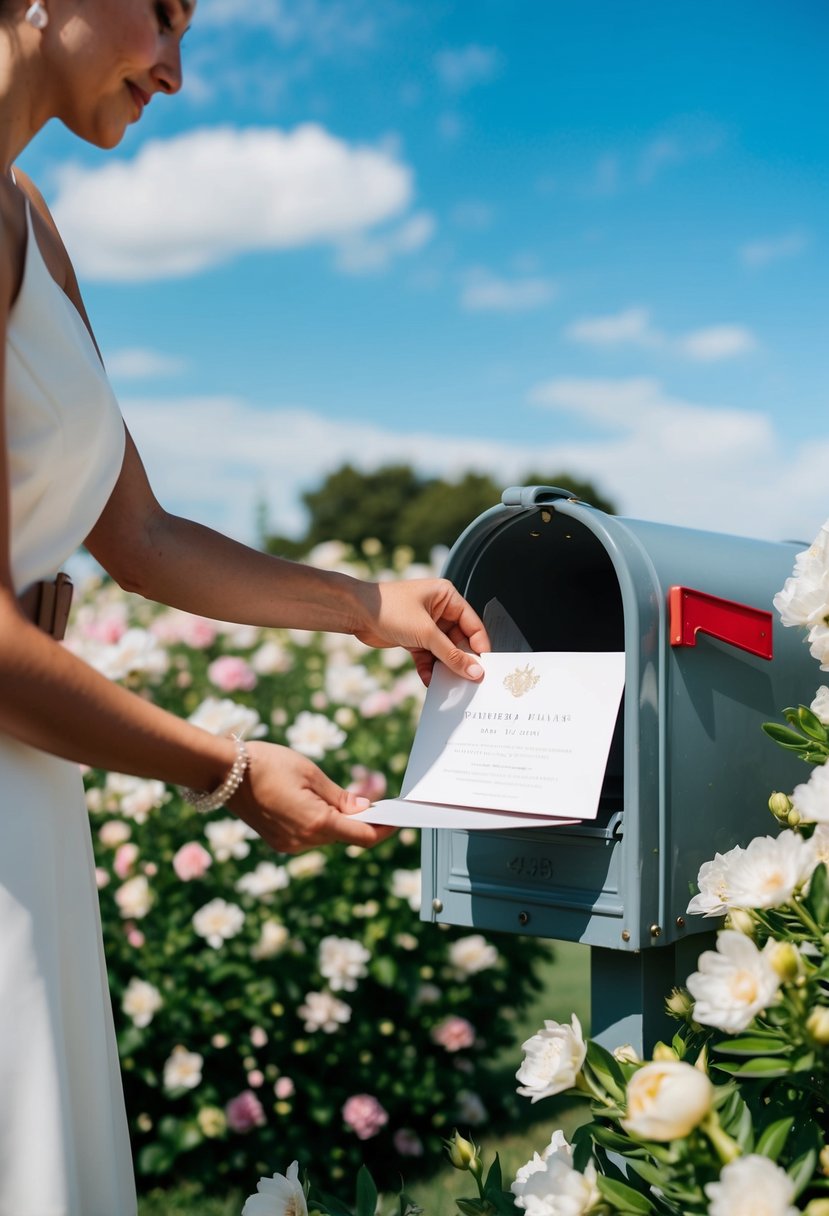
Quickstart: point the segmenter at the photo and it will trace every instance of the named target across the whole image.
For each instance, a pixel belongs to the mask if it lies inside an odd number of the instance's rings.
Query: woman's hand
[[[230,809],[247,823],[275,850],[285,853],[297,853],[309,848],[339,842],[369,847],[387,838],[395,830],[353,820],[350,816],[369,807],[368,799],[360,798],[336,785],[309,759],[285,747],[261,742],[247,743],[250,765],[242,786],[230,802]]]
[[[481,680],[484,671],[474,656],[490,649],[490,643],[482,620],[447,579],[427,579],[371,584],[364,584],[364,599],[368,623],[354,631],[359,640],[373,647],[401,646],[410,651],[421,679],[428,686],[436,657],[456,674],[474,681]]]

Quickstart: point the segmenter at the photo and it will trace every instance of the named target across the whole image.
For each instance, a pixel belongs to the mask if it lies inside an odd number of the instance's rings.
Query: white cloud
[[[359,234],[341,243],[337,251],[336,264],[338,268],[348,273],[358,274],[375,272],[384,269],[397,257],[411,254],[419,250],[431,240],[436,228],[434,217],[428,213],[422,212],[413,215],[394,228],[378,234]]]
[[[107,373],[114,379],[132,379],[149,378],[181,374],[186,368],[186,360],[147,348],[125,348],[111,353],[106,358]]]
[[[457,203],[451,211],[451,220],[454,225],[466,231],[485,231],[492,226],[495,216],[495,210],[492,205],[481,200],[470,199]]]
[[[450,90],[457,93],[464,92],[480,84],[489,83],[500,71],[500,54],[496,48],[470,44],[462,48],[442,51],[435,55],[435,68],[442,83]]]
[[[744,265],[752,268],[765,266],[773,262],[794,257],[806,250],[811,242],[808,234],[802,230],[793,230],[779,236],[760,239],[744,244],[739,251],[740,258]]]
[[[388,149],[347,144],[313,123],[285,132],[275,129],[205,128],[169,139],[146,142],[133,160],[114,160],[100,167],[64,166],[59,172],[54,214],[81,274],[90,279],[135,281],[187,276],[254,250],[275,250],[317,243],[337,244],[403,212],[412,198],[412,171]]]
[[[826,516],[825,469],[829,464],[829,438],[813,437],[784,458],[784,440],[764,413],[703,405],[670,395],[659,381],[645,377],[626,380],[559,378],[537,385],[529,395],[537,408],[531,416],[532,439],[522,443],[478,438],[460,429],[456,436],[370,423],[352,423],[299,408],[259,409],[232,397],[125,401],[124,412],[160,497],[167,506],[248,540],[253,532],[255,502],[260,495],[269,503],[271,525],[281,533],[302,529],[299,494],[346,460],[366,470],[393,461],[407,462],[427,473],[454,477],[471,468],[490,471],[504,487],[520,479],[530,468],[568,471],[593,480],[629,516],[706,529],[777,539],[788,537],[810,539]],[[560,440],[560,414],[573,414],[597,432],[587,438]]]
[[[376,36],[377,11],[371,0],[264,0],[258,4],[246,0],[200,0],[197,15],[198,27],[220,27],[224,30],[257,29],[270,34],[282,46],[293,48],[300,44],[310,44],[313,48],[327,52],[347,44],[370,44]]]
[[[659,349],[685,357],[698,362],[713,362],[743,355],[758,349],[757,339],[749,328],[736,324],[725,324],[707,327],[674,336],[667,335],[652,324],[650,310],[640,306],[632,306],[615,314],[579,319],[565,328],[564,335],[568,340],[601,348],[632,346],[642,349]]]
[[[501,278],[484,269],[479,268],[469,272],[466,276],[461,295],[461,306],[468,311],[484,311],[513,312],[533,310],[544,306],[554,299],[557,293],[557,285],[551,280],[542,276],[520,278],[510,280]]]
[[[756,349],[757,342],[753,334],[747,327],[739,325],[720,325],[694,331],[676,339],[678,349],[689,357],[697,361],[715,361],[748,353]]]
[[[564,331],[565,337],[572,341],[598,346],[636,345],[646,347],[664,344],[664,337],[651,326],[649,309],[637,306],[632,306],[616,314],[580,319],[570,324]]]

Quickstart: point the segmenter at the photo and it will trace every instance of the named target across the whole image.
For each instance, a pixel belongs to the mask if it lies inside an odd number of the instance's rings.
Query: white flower
[[[450,962],[455,971],[462,976],[468,976],[492,967],[498,962],[499,956],[497,949],[492,945],[480,934],[471,934],[450,944],[448,952]]]
[[[280,953],[289,940],[289,933],[286,927],[281,923],[270,918],[262,926],[259,940],[251,949],[251,955],[255,960],[260,961],[274,957]]]
[[[718,1182],[708,1183],[704,1189],[711,1202],[708,1211],[710,1216],[798,1216],[798,1210],[791,1201],[795,1198],[794,1184],[785,1171],[764,1155],[749,1154],[730,1163],[723,1168]]]
[[[627,1086],[627,1114],[621,1123],[629,1133],[642,1139],[663,1142],[684,1137],[704,1119],[710,1109],[714,1094],[712,1083],[704,1073],[685,1062],[668,1060],[648,1063],[634,1073]]]
[[[815,868],[821,863],[826,864],[829,868],[829,824],[819,824],[815,829],[810,841]]]
[[[105,795],[117,798],[121,814],[137,823],[141,824],[145,822],[150,811],[159,807],[169,800],[170,795],[162,781],[146,779],[119,773],[108,773],[105,784]]]
[[[124,991],[122,999],[122,1009],[136,1027],[142,1028],[148,1026],[157,1011],[161,1008],[163,1001],[160,991],[149,982],[133,977]]]
[[[810,628],[824,618],[829,610],[829,528],[828,520],[809,549],[797,555],[793,575],[787,579],[782,590],[775,595],[773,602],[784,626],[801,626]]]
[[[573,1086],[583,1065],[586,1054],[586,1047],[578,1017],[573,1013],[570,1026],[546,1019],[543,1029],[522,1044],[522,1049],[525,1053],[525,1058],[515,1077],[522,1083],[517,1091],[520,1095],[530,1097],[533,1103],[545,1097],[559,1093]]]
[[[265,642],[255,651],[250,660],[250,665],[258,675],[266,675],[286,672],[292,667],[292,659],[285,647],[275,640],[271,639]]]
[[[325,689],[330,700],[339,704],[354,706],[358,706],[364,697],[376,691],[379,686],[377,680],[369,674],[365,666],[348,662],[331,662],[326,670]]]
[[[139,875],[128,880],[115,891],[115,900],[118,905],[121,916],[127,919],[140,919],[147,915],[152,905],[153,898],[147,877],[143,875]]]
[[[730,1033],[744,1030],[757,1014],[768,1007],[776,997],[780,981],[767,956],[761,952],[750,938],[734,930],[719,932],[716,951],[705,951],[698,960],[699,970],[688,977],[687,986],[695,1001],[693,1016],[696,1021]]]
[[[333,936],[327,936],[320,942],[319,953],[319,968],[321,973],[329,982],[331,988],[335,991],[355,991],[358,980],[367,974],[366,964],[372,955],[359,941]]]
[[[807,782],[797,785],[790,796],[794,810],[798,812],[803,822],[814,823],[829,823],[829,763],[814,767]]]
[[[489,1114],[480,1096],[472,1090],[464,1089],[458,1092],[457,1097],[459,1123],[470,1126],[478,1126],[488,1121]]]
[[[170,1090],[195,1088],[201,1082],[203,1058],[199,1053],[189,1052],[183,1046],[177,1045],[165,1063],[163,1073],[163,1082],[166,1089]]]
[[[418,911],[421,903],[422,875],[420,869],[398,869],[392,872],[392,883],[391,892],[394,897],[408,902],[413,911]]]
[[[220,820],[208,822],[204,829],[212,851],[217,861],[226,861],[232,858],[241,859],[247,856],[250,851],[249,840],[258,838],[256,833],[245,821],[235,818],[228,818]]]
[[[231,700],[207,697],[189,717],[189,721],[212,734],[227,737],[233,735],[243,738],[259,738],[267,733],[267,729],[262,723],[256,710],[237,703]]]
[[[317,850],[313,850],[290,858],[286,864],[286,868],[291,878],[296,879],[314,877],[324,869],[327,862],[325,854]]]
[[[809,632],[808,639],[811,656],[817,660],[821,670],[825,671],[829,670],[829,621],[825,618],[822,622],[813,626]]]
[[[138,628],[133,628],[126,631],[115,644],[100,647],[88,655],[88,662],[102,674],[113,680],[121,680],[134,673],[144,674],[153,679],[160,679],[168,671],[169,657],[166,651],[148,631]]]
[[[811,851],[806,841],[797,833],[787,829],[775,837],[768,836],[754,838],[745,849],[730,861],[728,868],[729,906],[743,908],[775,908],[789,901],[794,893],[808,877],[813,867]]]
[[[823,685],[817,689],[815,697],[810,706],[812,712],[816,715],[823,725],[829,725],[829,687]]]
[[[729,889],[729,864],[743,851],[738,845],[724,854],[716,853],[713,860],[705,862],[700,868],[697,881],[700,889],[698,894],[692,898],[687,909],[688,913],[712,917],[725,915],[731,904]]]
[[[192,921],[196,933],[205,938],[210,946],[217,950],[227,940],[238,934],[244,924],[245,914],[241,908],[220,898],[216,898],[205,905],[194,914]]]
[[[255,897],[263,897],[289,886],[290,879],[286,866],[279,866],[269,861],[264,861],[259,863],[254,870],[245,874],[236,882],[235,887],[237,891],[250,894]]]
[[[517,1171],[516,1177],[510,1188],[515,1198],[515,1206],[524,1209],[531,1216],[583,1216],[601,1202],[601,1196],[596,1183],[596,1171],[593,1162],[588,1163],[583,1174],[573,1169],[572,1152],[561,1131],[557,1131],[542,1155],[535,1153],[531,1161]]]
[[[305,1004],[298,1007],[298,1015],[304,1019],[305,1031],[312,1032],[322,1030],[327,1033],[332,1033],[350,1020],[352,1011],[350,1006],[330,993],[325,991],[306,993]]]
[[[317,714],[306,710],[300,712],[295,721],[286,731],[286,737],[289,745],[295,750],[313,759],[322,759],[326,752],[342,745],[347,737],[344,731],[323,714]]]
[[[302,1186],[298,1180],[298,1162],[294,1161],[288,1168],[286,1175],[275,1174],[270,1178],[260,1178],[257,1187],[257,1194],[248,1198],[243,1207],[241,1216],[308,1216],[307,1202]]]

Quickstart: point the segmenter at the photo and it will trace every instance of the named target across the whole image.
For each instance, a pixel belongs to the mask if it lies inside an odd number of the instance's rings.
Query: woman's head
[[[31,0],[0,0],[0,15],[8,22],[12,14],[32,66],[39,65],[39,103],[80,137],[97,146],[107,148],[117,145],[129,124],[138,120],[155,93],[177,93],[182,83],[180,44],[195,6],[195,0],[40,0],[47,23],[25,19]]]

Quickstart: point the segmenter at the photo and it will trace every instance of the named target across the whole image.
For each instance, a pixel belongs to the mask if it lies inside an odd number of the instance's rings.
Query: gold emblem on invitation
[[[514,697],[518,698],[524,695],[536,686],[540,679],[540,675],[528,664],[523,668],[517,668],[506,676],[503,681],[503,685],[509,690]]]

